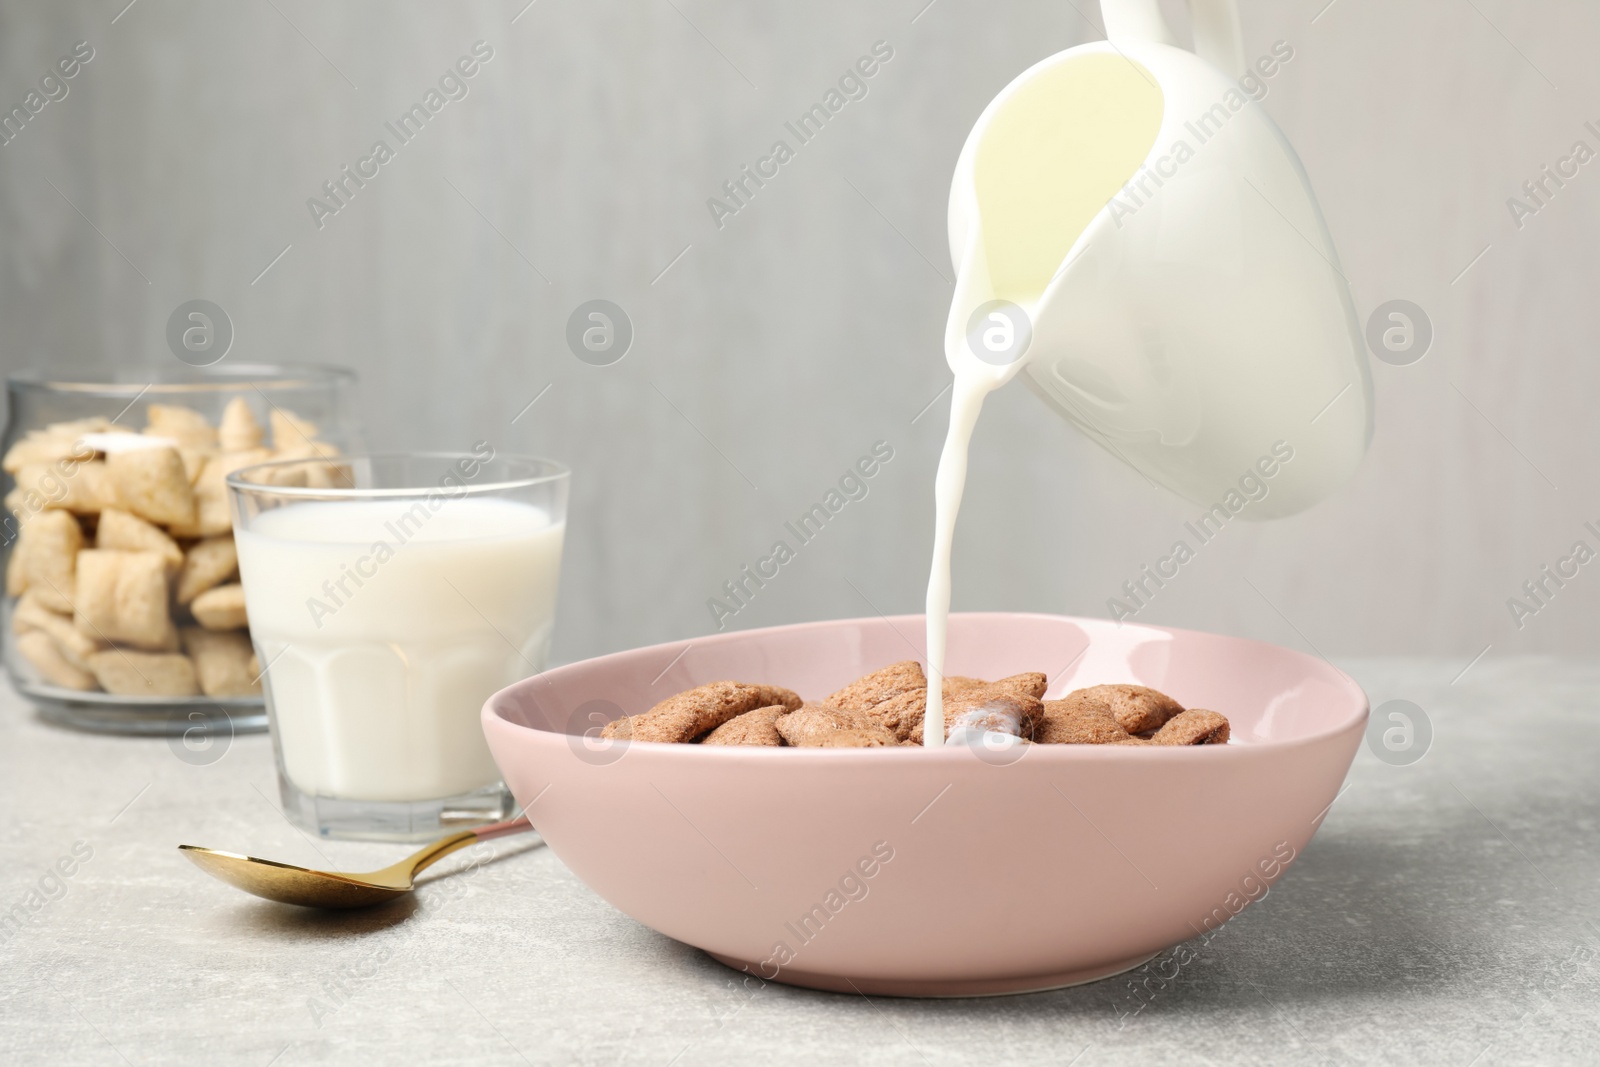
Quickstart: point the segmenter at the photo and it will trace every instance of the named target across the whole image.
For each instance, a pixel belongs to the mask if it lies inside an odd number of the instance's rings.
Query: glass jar
[[[50,720],[96,731],[209,737],[266,728],[260,665],[251,649],[233,542],[225,478],[232,471],[253,464],[347,453],[361,447],[351,370],[321,366],[231,364],[202,367],[124,368],[93,379],[37,373],[12,376],[7,382],[9,417],[0,446],[4,508],[0,513],[0,543],[5,559],[3,658],[12,684]]]

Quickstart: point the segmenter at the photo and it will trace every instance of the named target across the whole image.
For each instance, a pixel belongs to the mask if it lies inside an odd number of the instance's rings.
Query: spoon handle
[[[455,851],[474,843],[528,831],[533,828],[528,818],[524,815],[513,819],[486,825],[448,836],[430,844],[400,863],[409,865],[413,876]]]
[[[533,828],[527,815],[521,815],[515,818],[474,828],[471,832],[478,840],[487,840],[528,831]]]

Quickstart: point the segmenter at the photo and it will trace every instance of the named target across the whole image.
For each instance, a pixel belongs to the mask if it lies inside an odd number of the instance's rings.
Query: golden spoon
[[[345,909],[365,907],[392,900],[413,890],[415,875],[444,857],[473,843],[532,830],[527,816],[492,824],[444,837],[391,866],[368,873],[327,872],[186,844],[177,847],[206,873],[257,896],[289,904],[318,908]]]

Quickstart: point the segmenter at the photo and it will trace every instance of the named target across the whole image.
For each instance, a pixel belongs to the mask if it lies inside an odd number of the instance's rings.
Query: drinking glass
[[[264,669],[265,695],[284,808],[292,821],[323,836],[414,841],[511,815],[513,803],[483,739],[478,716],[485,699],[508,684],[544,669],[552,632],[565,524],[569,469],[550,460],[497,454],[486,442],[469,452],[368,455],[271,463],[239,470],[228,478],[245,600],[256,653]]]

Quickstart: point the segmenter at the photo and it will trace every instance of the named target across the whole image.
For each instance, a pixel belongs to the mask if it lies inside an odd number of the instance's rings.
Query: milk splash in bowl
[[[1016,79],[985,109],[963,148],[952,183],[948,227],[958,279],[945,334],[946,359],[955,376],[950,423],[935,482],[936,524],[927,600],[928,694],[923,743],[933,747],[945,741],[942,693],[954,528],[966,477],[968,447],[985,396],[1019,375],[1066,419],[1145,476],[1196,503],[1213,501],[1276,440],[1292,443],[1297,463],[1249,519],[1291,515],[1326,497],[1353,475],[1371,436],[1371,383],[1347,282],[1303,170],[1287,141],[1235,75],[1244,68],[1231,2],[1196,4],[1196,35],[1211,62],[1178,48],[1146,0],[1105,0],[1110,41],[1079,46],[1042,61]],[[1293,52],[1283,42],[1252,71]]]

